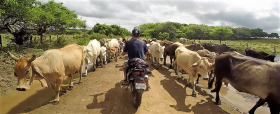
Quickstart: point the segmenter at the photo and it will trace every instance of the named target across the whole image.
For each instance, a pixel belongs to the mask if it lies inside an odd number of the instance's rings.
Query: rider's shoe
[[[127,80],[122,80],[122,85],[128,85],[128,84]]]

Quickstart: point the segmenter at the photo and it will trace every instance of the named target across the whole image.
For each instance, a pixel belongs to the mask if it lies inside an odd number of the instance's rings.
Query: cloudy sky
[[[280,0],[54,0],[57,2],[63,2],[65,6],[74,11],[83,19],[87,21],[88,28],[92,28],[96,23],[107,24],[117,24],[128,29],[130,32],[133,27],[142,24],[152,22],[152,23],[159,22],[164,22],[168,21],[175,22],[190,24],[191,23],[197,24],[218,25],[224,25],[234,27],[261,28],[266,32],[270,33],[272,32],[276,32],[280,35]],[[49,0],[38,0],[44,2]]]

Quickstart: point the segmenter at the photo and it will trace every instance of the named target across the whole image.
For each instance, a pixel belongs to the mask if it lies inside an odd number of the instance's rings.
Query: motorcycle
[[[131,95],[131,96],[133,99],[133,104],[135,108],[138,108],[139,107],[141,103],[142,97],[143,92],[147,89],[147,85],[146,82],[148,78],[148,73],[147,75],[144,68],[139,69],[135,68],[129,68],[127,73],[126,75],[127,79],[126,77],[128,83],[127,86],[126,90],[128,90],[128,88],[129,88]],[[125,63],[126,65],[126,62]]]

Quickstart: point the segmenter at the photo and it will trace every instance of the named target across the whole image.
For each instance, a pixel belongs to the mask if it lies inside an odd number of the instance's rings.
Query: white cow
[[[84,59],[85,71],[84,76],[88,75],[87,74],[87,68],[88,64],[92,62],[93,64],[93,69],[95,72],[97,65],[96,63],[97,59],[97,58],[100,54],[100,50],[101,46],[100,42],[95,39],[93,40],[91,40],[88,44],[88,45],[84,47],[84,56],[85,54]]]
[[[202,57],[208,57],[212,59],[215,59],[217,56],[215,52],[211,52],[206,49],[202,49],[204,50],[198,50],[197,53]]]
[[[204,58],[200,57],[198,53],[193,51],[189,50],[183,46],[179,46],[175,51],[176,61],[176,63],[173,63],[177,65],[176,74],[177,76],[178,74],[178,69],[180,68],[186,71],[187,72],[189,77],[188,82],[192,82],[191,83],[193,87],[192,97],[196,97],[195,86],[195,84],[194,77],[198,76],[198,73],[202,75],[203,76],[207,76],[208,78],[208,72],[213,69],[214,69],[214,64],[210,63],[207,58]]]
[[[106,55],[106,49],[107,51],[106,47],[102,46],[100,50],[100,59],[102,63],[101,65],[106,64],[107,64],[106,57],[107,53]],[[102,67],[104,67],[103,65]]]
[[[185,44],[187,43],[188,39],[184,38],[180,38],[179,41],[180,43]]]
[[[107,51],[108,55],[107,53],[109,60],[109,62],[111,58],[115,58],[116,63],[117,62],[117,58],[118,50],[120,46],[119,47],[119,43],[117,39],[114,38],[112,39],[108,42]]]
[[[163,60],[163,55],[165,46],[161,46],[160,43],[156,42],[151,42],[150,46],[149,47],[150,52],[152,60],[152,65],[154,65],[154,59],[155,61],[155,65],[156,67],[154,68],[158,69],[159,65],[159,59]]]
[[[150,60],[151,56],[151,54],[147,54],[146,52],[145,57],[146,55],[146,61],[149,60]],[[147,47],[149,51],[151,50],[149,50],[150,44],[149,42],[148,44],[146,44]]]
[[[119,48],[120,46],[119,50],[118,55],[122,52],[125,45],[125,43],[119,40]]]

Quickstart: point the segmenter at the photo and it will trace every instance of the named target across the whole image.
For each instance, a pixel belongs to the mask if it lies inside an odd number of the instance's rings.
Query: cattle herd
[[[180,42],[163,41],[155,39],[139,39],[144,41],[148,47],[150,54],[146,54],[146,60],[152,60],[152,66],[158,69],[160,59],[166,66],[166,59],[168,55],[170,59],[170,64],[169,68],[174,69],[178,80],[180,77],[178,72],[187,73],[189,77],[181,77],[188,80],[188,84],[186,86],[192,87],[192,96],[196,98],[195,84],[198,84],[199,77],[203,77],[203,79],[208,79],[208,88],[211,88],[215,78],[215,88],[210,92],[216,92],[216,103],[220,104],[219,92],[223,81],[226,84],[230,83],[236,90],[258,96],[260,99],[256,104],[249,112],[253,114],[257,108],[267,102],[269,106],[271,113],[275,114],[279,114],[280,110],[280,83],[277,82],[280,80],[280,63],[274,62],[276,49],[272,55],[263,52],[247,48],[244,55],[237,52],[236,49],[230,47],[224,44],[206,43],[202,44],[194,42],[189,45],[184,45],[189,41],[184,38],[180,38]],[[113,60],[117,61],[117,58],[124,47],[127,40],[127,38],[111,39],[104,38],[99,41],[95,39],[90,41],[86,46],[75,44],[71,44],[59,49],[51,49],[46,51],[39,57],[33,56],[29,59],[25,57],[18,58],[9,53],[10,57],[16,61],[14,69],[14,74],[18,79],[17,90],[22,91],[30,89],[30,86],[34,80],[40,80],[42,87],[51,87],[57,92],[52,104],[57,104],[59,101],[59,94],[61,85],[65,76],[70,76],[69,90],[73,88],[73,83],[72,78],[75,73],[79,73],[80,75],[79,83],[82,82],[82,77],[87,75],[87,67],[89,63],[93,63],[93,70],[95,70],[98,66],[105,67],[105,65]]]

